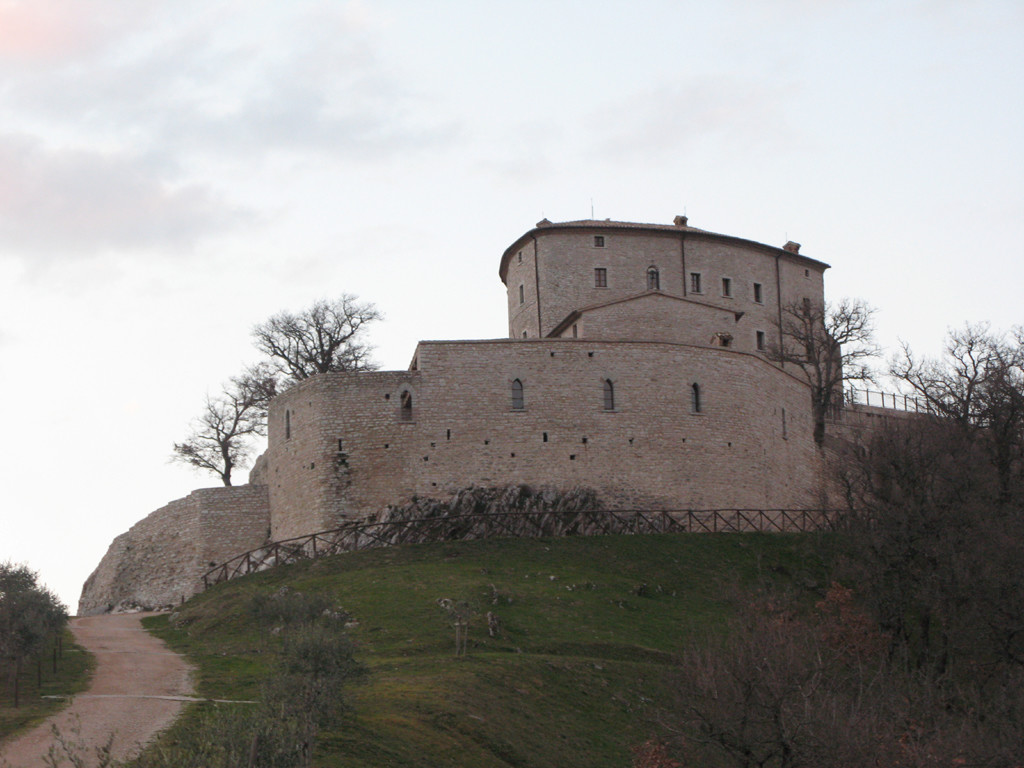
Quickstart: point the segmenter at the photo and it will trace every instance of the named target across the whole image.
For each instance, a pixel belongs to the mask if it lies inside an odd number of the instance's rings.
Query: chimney
[[[687,227],[688,216],[676,215],[673,221],[675,226],[682,227]]]
[[[546,217],[541,220],[534,225],[538,228],[552,225],[551,223]]]
[[[793,241],[789,241],[783,246],[783,250],[796,254],[798,253],[801,246],[800,244]]]

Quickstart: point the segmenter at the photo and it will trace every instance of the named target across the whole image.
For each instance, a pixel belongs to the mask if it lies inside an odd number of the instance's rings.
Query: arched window
[[[615,404],[614,387],[613,382],[609,379],[605,379],[603,386],[604,406],[604,410],[609,411],[615,410]]]
[[[512,410],[524,410],[524,396],[523,385],[520,379],[515,379],[512,383],[511,387],[512,401]]]
[[[407,390],[401,393],[400,404],[400,417],[402,421],[412,421],[413,413],[413,400],[411,392]]]
[[[702,409],[701,392],[699,384],[695,382],[692,384],[691,391],[691,411],[694,413],[700,413]]]
[[[647,290],[660,290],[660,285],[659,272],[657,268],[651,265],[647,271]]]

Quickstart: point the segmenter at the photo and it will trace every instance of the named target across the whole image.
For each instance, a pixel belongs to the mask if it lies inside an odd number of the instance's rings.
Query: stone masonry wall
[[[621,229],[597,222],[593,228],[537,230],[509,261],[506,278],[511,338],[521,338],[524,330],[529,338],[546,335],[573,311],[645,292],[648,267],[658,268],[661,293],[694,299],[725,310],[745,313],[748,324],[769,331],[777,326],[780,297],[783,306],[808,298],[817,304],[823,303],[823,272],[827,265],[774,247],[695,230]],[[594,268],[606,268],[607,287],[595,287]],[[692,292],[691,274],[700,274],[700,293]],[[594,246],[594,237],[603,237],[604,246]],[[519,285],[523,286],[523,303],[519,301]],[[760,302],[755,294],[755,282],[759,286]],[[727,295],[723,278],[730,280]]]
[[[561,489],[592,487],[609,507],[757,508],[813,506],[818,501],[819,455],[813,443],[807,385],[756,355],[733,350],[660,343],[546,339],[533,341],[423,342],[416,351],[417,371],[327,374],[301,384],[272,403],[268,454],[273,539],[298,536],[420,496],[442,498],[470,485],[526,485]],[[513,409],[511,385],[518,378],[524,386],[524,409]],[[604,380],[614,383],[615,409],[604,409]],[[402,392],[409,391],[414,405],[407,421],[401,414]],[[700,385],[702,412],[692,410],[692,383]],[[290,414],[291,436],[284,438],[285,411]]]
[[[78,615],[94,615],[112,610],[138,608],[152,609],[173,605],[201,590],[201,576],[213,564],[264,543],[269,529],[269,505],[266,486],[239,486],[198,490],[157,510],[114,539],[103,559],[84,584],[78,608]]]
[[[637,340],[670,342],[699,346],[711,346],[716,344],[715,336],[720,333],[730,334],[733,348],[743,351],[756,351],[756,331],[771,333],[771,324],[758,325],[744,314],[737,320],[737,313],[674,296],[654,292],[583,311],[576,325],[579,338],[607,340]],[[572,338],[572,327],[568,326],[559,338]]]

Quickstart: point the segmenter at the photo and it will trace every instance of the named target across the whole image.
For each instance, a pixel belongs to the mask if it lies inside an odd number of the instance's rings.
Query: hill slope
[[[188,602],[171,616],[153,620],[157,631],[199,667],[199,692],[214,698],[255,698],[272,656],[266,627],[259,627],[253,605],[254,596],[275,594],[283,587],[328,598],[333,606],[350,614],[350,633],[368,675],[344,692],[352,707],[342,726],[320,735],[317,766],[552,766],[629,766],[631,749],[657,731],[653,721],[670,685],[673,654],[686,644],[716,630],[749,588],[766,580],[815,594],[826,582],[825,570],[806,535],[691,534],[528,540],[498,540],[421,545],[360,552],[282,568],[223,584]],[[469,618],[467,655],[456,658],[452,606]],[[496,637],[488,636],[488,611],[498,620]],[[188,716],[177,728],[189,728]]]

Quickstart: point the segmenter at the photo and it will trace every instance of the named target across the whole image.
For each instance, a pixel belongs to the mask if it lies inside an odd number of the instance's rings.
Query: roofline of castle
[[[669,300],[698,305],[710,309],[734,315],[736,322],[746,313],[726,308],[704,301],[695,300],[687,296],[678,296],[666,293],[660,290],[648,290],[639,293],[596,303],[576,309],[571,312],[547,334],[545,338],[558,338],[560,334],[587,312],[618,304],[631,302],[650,297],[658,297]]]
[[[754,247],[777,257],[786,257],[800,263],[814,266],[823,270],[830,268],[829,264],[808,257],[783,247],[778,247],[739,237],[712,232],[682,224],[657,224],[626,222],[607,220],[580,220],[564,222],[551,222],[544,218],[533,228],[516,239],[503,253],[499,267],[499,276],[503,284],[507,284],[506,280],[508,265],[514,252],[539,233],[575,230],[637,232],[669,236],[683,234]],[[684,221],[686,217],[676,217]]]

